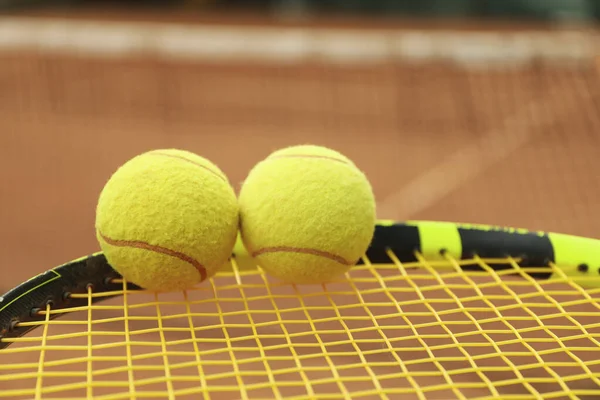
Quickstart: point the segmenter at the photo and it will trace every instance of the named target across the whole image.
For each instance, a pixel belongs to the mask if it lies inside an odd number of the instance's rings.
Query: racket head
[[[598,311],[598,242],[591,239],[506,228],[422,221],[399,223],[380,221],[367,255],[346,276],[326,285],[287,285],[265,275],[238,245],[232,257],[231,267],[206,283],[181,293],[150,293],[126,282],[109,266],[101,252],[87,256],[40,274],[5,294],[0,302],[0,355],[13,362],[0,367],[0,398],[79,398],[89,396],[101,398],[307,398],[390,398],[402,394],[407,398],[484,398],[513,395],[528,398],[556,398],[599,394],[597,356],[600,351],[595,315]]]

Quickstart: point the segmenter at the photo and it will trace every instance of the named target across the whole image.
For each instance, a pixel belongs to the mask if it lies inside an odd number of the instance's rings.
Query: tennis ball
[[[243,184],[239,196],[241,237],[248,251],[266,272],[285,281],[293,283],[324,283],[332,280],[348,271],[365,253],[373,237],[375,226],[375,201],[371,186],[365,175],[349,159],[338,152],[324,147],[308,145],[285,148],[274,152],[254,167]]]
[[[215,165],[206,159],[190,152],[172,149],[150,151],[134,157],[119,168],[110,178],[100,194],[96,211],[96,236],[108,262],[127,280],[147,289],[164,291],[185,289],[214,275],[229,259],[237,237],[239,216],[237,198],[225,174]]]

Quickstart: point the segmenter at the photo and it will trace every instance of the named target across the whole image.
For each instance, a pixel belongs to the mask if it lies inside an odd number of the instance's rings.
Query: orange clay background
[[[425,219],[498,224],[600,237],[599,183],[600,121],[600,76],[595,65],[572,68],[540,66],[517,70],[473,71],[441,65],[416,66],[379,64],[358,67],[311,64],[282,66],[190,63],[144,59],[84,59],[66,55],[45,56],[16,51],[0,55],[0,207],[2,226],[0,233],[1,292],[48,268],[98,250],[94,232],[94,214],[98,194],[111,173],[125,160],[148,149],[172,147],[194,151],[214,161],[227,173],[237,190],[249,169],[272,150],[292,144],[311,143],[334,147],[354,160],[371,179],[380,208],[380,218]],[[446,158],[486,137],[501,140],[517,130],[527,133],[527,139],[501,159],[482,167],[491,149],[484,145],[476,147],[467,169],[476,173],[457,187],[420,207],[419,193],[415,193],[409,210],[398,199],[415,178]],[[443,184],[443,175],[429,185]]]

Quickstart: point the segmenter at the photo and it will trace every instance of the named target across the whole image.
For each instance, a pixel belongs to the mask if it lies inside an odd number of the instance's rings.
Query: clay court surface
[[[315,143],[337,148],[354,160],[372,180],[382,218],[443,220],[506,225],[599,237],[600,212],[597,206],[600,139],[600,73],[594,61],[556,65],[542,61],[518,67],[467,68],[445,63],[420,63],[384,62],[335,64],[306,61],[292,63],[196,61],[139,56],[107,57],[38,53],[13,48],[0,54],[0,108],[2,112],[0,158],[2,228],[0,232],[2,279],[0,291],[11,287],[41,271],[98,249],[93,230],[95,201],[106,179],[121,162],[136,154],[153,148],[176,147],[198,152],[219,164],[238,188],[251,166],[277,147],[302,143]]]
[[[330,64],[315,62],[285,63],[190,61],[144,57],[88,57],[69,54],[43,54],[13,49],[2,52],[0,66],[0,108],[2,112],[1,178],[4,183],[1,199],[4,287],[9,287],[39,271],[97,249],[93,232],[95,200],[107,176],[123,161],[139,152],[158,147],[181,147],[203,154],[220,165],[238,187],[252,165],[278,146],[311,142],[335,147],[353,158],[372,180],[380,206],[380,218],[431,219],[501,224],[598,236],[598,155],[600,139],[600,74],[593,62],[561,67],[546,63],[510,68],[466,68],[436,63],[417,64],[395,63]],[[110,17],[122,21],[128,17]]]

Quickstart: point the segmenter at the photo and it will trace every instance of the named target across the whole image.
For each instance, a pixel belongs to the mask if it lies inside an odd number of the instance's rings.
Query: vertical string
[[[92,323],[93,319],[92,312],[92,286],[88,284],[87,289],[88,300],[87,309],[88,313],[87,314],[87,364],[86,387],[86,395],[88,400],[93,400],[93,389],[92,385],[93,373],[92,350]]]
[[[50,303],[46,305],[44,326],[42,332],[40,355],[38,362],[37,378],[36,383],[35,396],[35,400],[41,400],[42,398],[43,377],[44,365],[45,357],[47,348],[46,347],[47,337],[49,328],[50,314]]]

